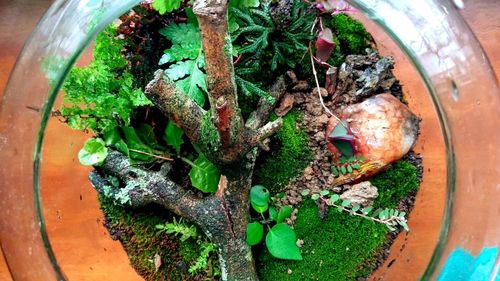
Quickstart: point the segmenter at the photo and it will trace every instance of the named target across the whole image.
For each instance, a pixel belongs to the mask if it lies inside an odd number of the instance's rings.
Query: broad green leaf
[[[126,127],[121,127],[125,137],[125,142],[129,150],[130,159],[138,161],[147,162],[151,162],[155,158],[149,155],[143,153],[145,153],[153,154],[154,152],[152,148],[143,143],[137,134],[134,128],[125,126]],[[141,153],[133,151],[131,149],[143,152]]]
[[[278,212],[277,212],[275,207],[270,207],[269,210],[269,218],[272,220],[276,220],[278,216]]]
[[[164,13],[175,11],[173,10],[179,9],[182,2],[182,0],[153,0],[152,6],[154,10],[158,11],[161,15],[166,14]]]
[[[115,127],[111,129],[104,132],[103,135],[106,147],[107,146],[111,146],[116,144],[121,138],[118,128]]]
[[[263,213],[268,210],[269,206],[269,204],[262,205],[258,205],[256,204],[252,201],[250,202],[253,209],[257,212],[262,214]]]
[[[327,190],[322,190],[321,192],[320,190],[320,195],[323,196],[325,196],[329,194],[329,191]]]
[[[261,185],[256,185],[251,188],[250,193],[250,198],[251,202],[258,206],[263,206],[268,204],[269,203],[270,195],[269,191],[263,186]]]
[[[168,145],[172,146],[175,150],[177,154],[180,154],[180,148],[181,146],[184,142],[182,137],[183,133],[183,131],[178,127],[177,127],[173,121],[169,120],[169,121],[165,130],[164,139]]]
[[[144,123],[141,123],[134,127],[137,134],[140,140],[145,144],[153,148],[157,148],[159,145],[156,139],[154,130],[152,126],[148,124]]]
[[[277,223],[281,223],[291,216],[293,209],[292,208],[288,206],[283,206],[279,211],[276,220]]]
[[[351,210],[353,212],[357,212],[360,208],[361,206],[358,204],[354,204]]]
[[[115,148],[120,152],[125,155],[129,157],[130,156],[130,152],[126,143],[121,139],[119,141],[114,144]]]
[[[247,226],[247,235],[246,240],[247,244],[251,246],[259,244],[263,237],[264,229],[262,224],[258,222],[252,222],[254,223],[249,223]]]
[[[79,151],[78,156],[79,160],[82,165],[98,165],[102,163],[108,155],[108,151],[103,140],[99,138],[89,138],[84,144],[83,148]]]
[[[303,260],[299,249],[296,243],[297,239],[294,230],[287,225],[283,223],[279,223],[272,227],[268,233],[266,237],[266,245],[270,253],[275,257],[280,259],[293,260]]]
[[[215,165],[210,162],[203,154],[200,154],[194,162],[192,167],[189,173],[190,180],[192,185],[203,192],[210,193],[215,192],[217,189],[220,176],[220,173]]]
[[[319,194],[315,193],[316,194],[312,194],[311,199],[314,200],[318,200],[320,196]]]
[[[176,85],[181,89],[192,99],[200,106],[204,106],[206,98],[205,99],[205,94],[208,90],[206,84],[206,74],[204,73],[194,64],[191,69],[189,76],[180,80],[176,81]]]
[[[159,33],[164,36],[168,39],[174,44],[180,45],[187,44],[183,46],[189,45],[193,45],[197,44],[201,47],[201,36],[199,31],[197,27],[193,24],[188,24],[183,23],[179,24],[171,24],[166,27],[159,30]]]

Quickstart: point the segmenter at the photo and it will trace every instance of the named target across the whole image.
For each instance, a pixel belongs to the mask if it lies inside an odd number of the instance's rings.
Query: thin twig
[[[129,148],[129,152],[130,151],[141,154],[146,155],[159,159],[169,161],[173,161],[173,159],[168,157],[157,155],[142,151],[134,149]]]

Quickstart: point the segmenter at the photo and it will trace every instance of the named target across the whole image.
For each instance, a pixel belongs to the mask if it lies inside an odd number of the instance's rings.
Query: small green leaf
[[[269,218],[272,220],[276,220],[278,216],[278,214],[275,207],[270,207],[269,210]]]
[[[257,222],[252,222],[254,223],[249,223],[247,226],[247,235],[246,240],[247,244],[251,246],[259,244],[263,237],[264,229],[261,223]]]
[[[129,150],[132,149],[147,153],[153,154],[154,151],[148,146],[142,142],[142,141],[138,136],[134,128],[125,126],[121,128],[125,136],[125,142],[127,145]],[[144,162],[150,162],[154,160],[154,157],[141,153],[130,151],[129,155],[131,159]]]
[[[351,203],[352,202],[348,199],[344,200],[343,200],[341,204],[342,207],[346,207],[350,205]]]
[[[337,194],[333,194],[330,198],[331,202],[334,203],[340,199],[340,196]]]
[[[217,191],[220,175],[220,173],[215,165],[210,162],[203,154],[199,154],[198,158],[194,162],[192,168],[189,173],[190,180],[192,185],[203,192],[210,193]]]
[[[103,140],[99,138],[89,138],[84,144],[83,148],[79,151],[78,156],[79,160],[82,165],[100,165],[104,161],[108,154],[108,151]]]
[[[174,148],[177,154],[180,154],[180,148],[181,146],[184,142],[182,138],[183,132],[179,127],[177,127],[173,121],[169,120],[169,121],[165,130],[164,137],[165,142],[170,146]]]
[[[343,175],[345,175],[347,172],[346,168],[344,167],[346,166],[340,166],[340,170]]]
[[[410,230],[406,222],[404,221],[398,221],[399,224],[407,231],[409,231]]]
[[[386,225],[391,232],[397,231],[395,230],[397,229],[389,225]]]
[[[266,237],[266,245],[270,253],[275,257],[280,259],[293,260],[303,260],[299,249],[296,243],[297,239],[294,230],[287,225],[282,223],[279,223],[272,227],[268,233]]]
[[[340,212],[344,211],[343,210],[343,209],[340,205],[338,208],[337,206],[337,211]]]
[[[270,195],[269,191],[263,186],[261,185],[256,185],[251,188],[250,193],[250,198],[251,202],[258,206],[263,206],[268,204],[269,203]]]
[[[278,215],[277,216],[276,222],[278,223],[282,223],[286,219],[290,217],[293,211],[293,210],[291,207],[287,206],[280,208]]]
[[[310,189],[305,189],[301,191],[301,195],[304,196],[308,196],[310,192]]]
[[[377,209],[372,213],[372,217],[377,217],[382,211],[383,210],[379,208]]]
[[[352,173],[353,171],[352,167],[350,166],[352,165],[347,165],[347,171],[348,173]]]
[[[179,9],[182,2],[182,0],[154,0],[152,4],[152,8],[157,11],[162,15],[168,12],[171,12],[177,9]]]
[[[362,212],[366,215],[367,215],[372,211],[373,207],[366,207],[362,209]]]
[[[325,196],[329,194],[330,192],[327,190],[322,190],[321,192],[320,190],[320,195],[323,196]]]
[[[357,212],[360,208],[361,206],[358,204],[354,204],[351,210],[353,211],[351,212]]]
[[[320,195],[315,193],[316,194],[312,194],[311,199],[315,201],[319,199]]]
[[[337,168],[333,165],[331,165],[331,171],[334,176],[334,177],[338,177],[339,176],[339,172]]]
[[[404,218],[406,214],[406,212],[400,212],[399,215],[400,218]]]
[[[253,209],[257,212],[262,214],[263,213],[268,210],[269,206],[269,204],[265,203],[267,204],[260,206],[262,205],[257,205],[252,201],[250,202]]]

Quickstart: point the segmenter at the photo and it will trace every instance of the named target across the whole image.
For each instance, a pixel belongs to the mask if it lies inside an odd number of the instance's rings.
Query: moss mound
[[[193,264],[198,256],[200,251],[199,246],[195,241],[190,240],[182,241],[178,238],[165,233],[161,233],[156,229],[156,225],[163,224],[168,221],[172,221],[173,217],[169,212],[159,207],[152,206],[141,210],[129,210],[115,204],[110,200],[103,196],[99,196],[99,200],[101,208],[105,215],[105,223],[113,239],[120,240],[129,258],[132,267],[146,280],[212,280],[208,277],[212,274],[210,264],[206,270],[197,275],[194,275],[187,272],[189,265]],[[157,253],[161,258],[161,266],[156,270],[154,260]],[[212,259],[208,261],[211,263]]]
[[[301,250],[303,261],[288,261],[275,259],[264,249],[260,249],[256,256],[261,281],[290,280],[333,280],[337,281],[348,280],[355,280],[359,278],[368,276],[378,264],[377,261],[383,248],[390,240],[386,226],[344,213],[340,213],[331,208],[325,220],[320,218],[316,204],[311,200],[307,200],[300,208],[294,227],[298,238],[305,241]],[[403,199],[417,190],[419,185],[417,169],[408,161],[403,160],[394,164],[391,168],[375,177],[370,181],[379,188],[379,196],[374,203],[374,207],[395,207]]]
[[[366,30],[362,24],[358,21],[345,14],[337,14],[331,18],[330,24],[329,26],[335,34],[338,40],[339,45],[341,53],[346,54],[364,54],[366,48],[370,47],[371,36]]]
[[[283,119],[283,126],[273,138],[271,148],[271,154],[260,153],[253,180],[253,184],[260,184],[266,186],[272,193],[276,193],[286,186],[291,179],[301,174],[313,157],[312,153],[308,146],[308,140],[309,136],[299,127],[299,123],[302,117],[302,113],[295,108],[287,114]]]

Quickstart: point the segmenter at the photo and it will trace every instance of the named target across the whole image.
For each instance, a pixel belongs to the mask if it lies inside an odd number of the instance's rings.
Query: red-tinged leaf
[[[335,44],[333,38],[333,34],[331,30],[332,29],[326,28],[320,32],[317,39],[315,44],[316,50],[316,57],[319,61],[324,62],[326,62],[330,57],[332,53],[335,48]]]

